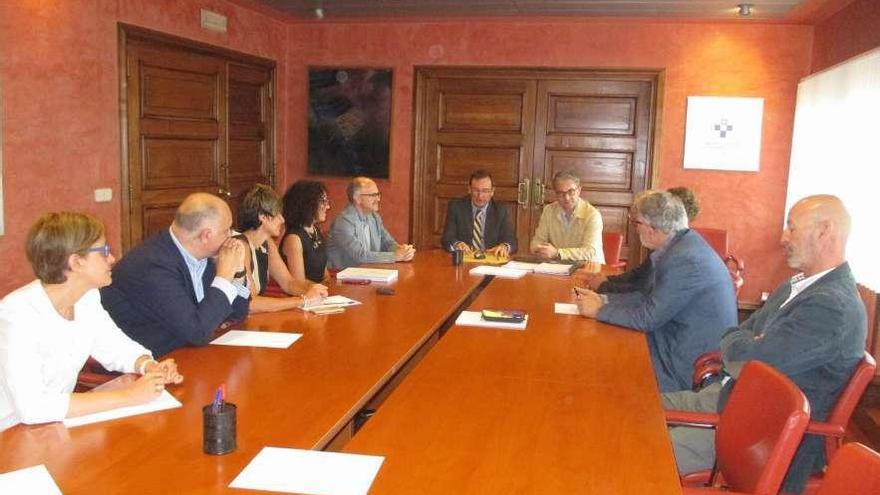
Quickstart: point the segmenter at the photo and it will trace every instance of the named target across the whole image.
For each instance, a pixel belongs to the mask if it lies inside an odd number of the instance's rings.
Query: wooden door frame
[[[427,79],[433,77],[493,78],[530,79],[537,78],[564,80],[609,77],[628,80],[654,82],[654,90],[649,104],[652,114],[649,120],[651,129],[648,134],[645,179],[645,189],[652,189],[658,183],[660,146],[659,148],[660,125],[662,121],[665,69],[552,68],[492,67],[457,66],[418,66],[414,66],[413,130],[413,157],[411,209],[409,232],[410,238],[415,242],[423,237],[423,229],[429,227],[419,221],[425,212],[422,197],[424,193],[423,176],[426,171],[426,159],[428,151],[426,147],[428,127],[422,118],[427,112]],[[638,239],[631,249],[630,257],[639,252]],[[530,152],[534,161],[534,147]]]
[[[118,35],[119,118],[120,126],[120,164],[119,191],[121,218],[122,253],[127,252],[131,247],[130,217],[131,213],[131,196],[129,172],[129,151],[127,77],[133,68],[128,66],[127,57],[127,43],[131,40],[141,41],[171,48],[182,49],[195,53],[223,58],[228,63],[242,63],[263,67],[271,72],[270,90],[272,95],[273,110],[270,124],[273,131],[267,135],[268,143],[267,148],[272,169],[271,177],[277,177],[277,103],[276,61],[197,41],[168,34],[125,23],[118,23],[117,29]]]

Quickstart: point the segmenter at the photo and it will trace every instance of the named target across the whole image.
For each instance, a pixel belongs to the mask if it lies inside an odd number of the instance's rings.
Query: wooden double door
[[[628,72],[447,68],[424,68],[417,70],[413,235],[419,247],[439,247],[448,202],[466,194],[470,172],[483,167],[492,174],[496,189],[494,199],[506,207],[515,223],[520,252],[526,252],[544,205],[555,200],[552,178],[560,170],[572,170],[581,177],[582,195],[602,213],[605,231],[624,233],[623,258],[638,260],[640,246],[634,230],[628,223],[627,212],[636,193],[649,187],[658,76],[657,72]]]
[[[123,155],[123,242],[126,249],[170,225],[177,207],[186,196],[195,192],[207,192],[227,199],[234,213],[240,195],[255,183],[275,184],[274,123],[274,62],[178,39],[127,26],[121,29],[121,80],[124,112],[123,127],[125,148]]]

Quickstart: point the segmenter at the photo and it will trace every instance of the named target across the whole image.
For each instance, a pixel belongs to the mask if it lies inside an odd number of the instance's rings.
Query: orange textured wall
[[[874,48],[880,46],[880,0],[857,0],[815,26],[815,37],[813,47],[812,71],[816,72]]]
[[[89,212],[103,219],[108,229],[108,239],[115,247],[120,245],[120,145],[117,55],[117,22],[132,24],[264,57],[278,61],[279,109],[287,105],[285,57],[287,26],[265,15],[219,0],[18,0],[0,2],[0,75],[3,103],[3,178],[6,233],[0,239],[0,295],[34,277],[23,253],[24,236],[33,219],[43,212],[63,209]],[[228,15],[228,34],[205,32],[199,26],[202,7]],[[93,189],[112,187],[114,199],[109,203],[94,203]],[[278,123],[279,135],[286,134],[284,112],[280,112]],[[287,159],[283,139],[278,146],[279,163]]]
[[[730,230],[732,250],[747,262],[747,280],[742,299],[755,301],[762,290],[771,290],[787,273],[778,245],[782,222],[797,80],[809,73],[813,29],[807,26],[727,23],[706,24],[698,23],[537,19],[523,21],[499,20],[424,22],[316,22],[292,24],[289,29],[290,48],[288,57],[290,95],[288,148],[290,177],[305,175],[307,66],[372,66],[393,68],[391,179],[379,183],[383,191],[383,216],[392,233],[400,240],[409,236],[412,171],[413,79],[415,65],[558,67],[655,68],[665,70],[665,85],[662,92],[663,112],[659,124],[658,187],[689,186],[702,198],[703,212],[695,225],[722,227]],[[749,96],[765,97],[765,106],[760,173],[748,173],[684,170],[682,166],[686,97],[690,95]],[[336,212],[344,205],[343,180],[328,179]]]

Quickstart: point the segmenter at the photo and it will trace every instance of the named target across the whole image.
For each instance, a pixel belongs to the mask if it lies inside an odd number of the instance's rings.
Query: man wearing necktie
[[[469,182],[469,196],[450,201],[447,208],[445,225],[441,245],[448,250],[460,250],[466,253],[483,252],[500,257],[506,257],[516,250],[516,236],[507,209],[493,201],[494,187],[491,175],[485,170],[477,170],[471,176]]]

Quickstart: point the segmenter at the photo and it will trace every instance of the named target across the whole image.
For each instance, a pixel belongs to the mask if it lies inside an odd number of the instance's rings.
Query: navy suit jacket
[[[729,328],[737,324],[737,310],[733,284],[728,270],[719,256],[697,232],[686,229],[675,234],[659,257],[634,281],[637,287],[632,292],[608,293],[609,301],[598,311],[597,320],[646,332],[653,365],[662,393],[691,389],[692,366],[694,359],[702,353],[719,349],[721,335]]]
[[[227,319],[242,319],[246,317],[249,309],[249,300],[237,296],[232,305],[220,289],[210,286],[216,274],[213,260],[209,260],[203,276],[204,297],[200,303],[196,301],[192,280],[183,257],[166,230],[151,237],[125,255],[112,270],[113,284],[101,289],[102,304],[119,327],[131,338],[151,350],[155,357],[161,356],[177,348],[188,345],[205,345],[210,341],[216,328]]]
[[[450,201],[447,207],[445,225],[442,240],[442,248],[449,250],[451,245],[460,241],[472,246],[473,236],[473,213],[471,199],[467,197]],[[510,253],[515,252],[517,248],[516,237],[511,220],[506,209],[493,200],[487,206],[484,230],[484,245],[486,249],[490,248],[502,243],[510,244]]]

